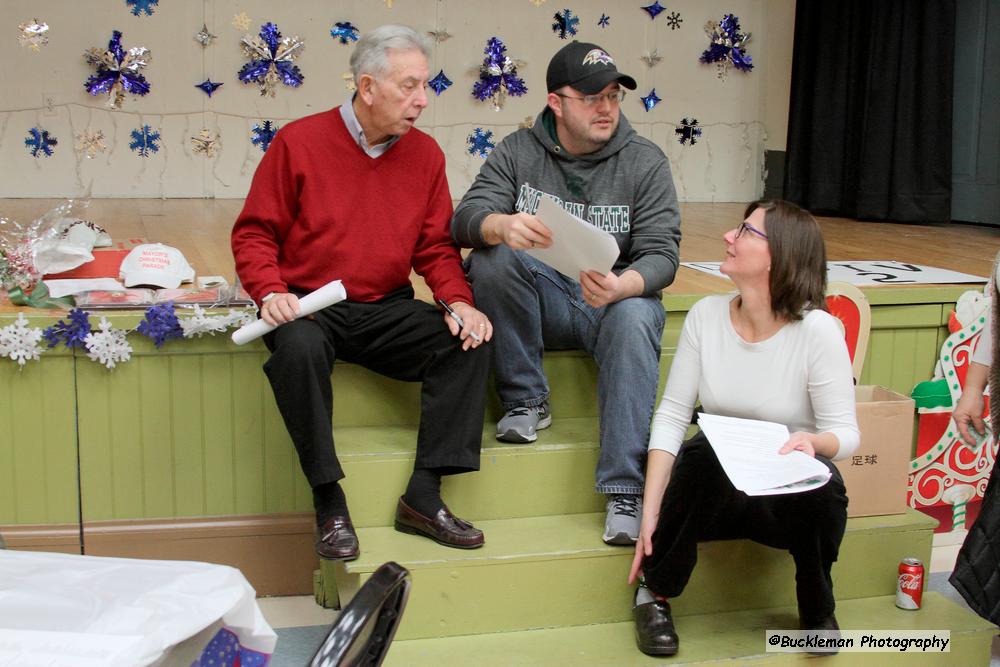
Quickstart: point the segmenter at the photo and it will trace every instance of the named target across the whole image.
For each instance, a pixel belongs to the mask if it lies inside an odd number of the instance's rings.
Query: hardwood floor
[[[229,234],[232,224],[242,207],[243,200],[217,199],[94,199],[84,217],[106,228],[115,240],[138,239],[164,243],[180,249],[199,275],[222,275],[232,281],[234,277],[234,264],[229,245]],[[985,276],[991,271],[994,258],[1000,250],[1000,228],[965,224],[932,224],[920,225],[856,221],[840,218],[820,218],[830,260],[892,260],[916,263]],[[722,254],[722,235],[740,221],[745,203],[689,203],[681,205],[682,227],[681,261],[720,261]],[[712,293],[731,289],[730,282],[682,267],[669,291],[676,294]],[[0,199],[0,216],[26,224],[57,204],[59,200],[31,199]],[[418,296],[430,296],[421,280],[414,275]],[[10,304],[4,304],[0,310],[11,310]]]

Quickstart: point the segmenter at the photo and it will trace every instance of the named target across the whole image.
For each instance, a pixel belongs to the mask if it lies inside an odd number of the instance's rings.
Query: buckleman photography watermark
[[[868,652],[949,653],[951,648],[949,630],[912,630],[908,631],[888,630],[841,630],[806,631],[798,630],[765,630],[766,652],[784,652],[788,653],[801,652],[817,653],[852,652]]]

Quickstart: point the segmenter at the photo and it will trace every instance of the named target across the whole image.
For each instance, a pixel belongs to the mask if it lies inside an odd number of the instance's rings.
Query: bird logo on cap
[[[595,65],[602,64],[614,66],[614,62],[610,55],[600,49],[593,49],[587,53],[582,62],[583,65]]]

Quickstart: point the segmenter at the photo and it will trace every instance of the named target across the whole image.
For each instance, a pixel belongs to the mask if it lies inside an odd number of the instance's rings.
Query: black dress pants
[[[355,363],[396,380],[422,382],[420,420],[414,469],[434,469],[447,474],[479,469],[487,381],[489,370],[489,350],[483,347],[462,351],[460,338],[452,336],[436,307],[414,299],[412,287],[405,287],[373,303],[340,302],[314,314],[313,319],[302,318],[282,325],[263,338],[272,353],[264,367],[285,425],[297,450],[301,466],[312,487],[342,479],[345,475],[335,452],[332,425],[332,397],[331,376],[336,358]]]
[[[829,460],[821,456],[815,457],[830,469],[832,477],[824,486],[805,492],[766,496],[749,496],[733,487],[705,436],[701,432],[683,444],[678,454],[662,504],[658,526],[653,536],[652,554],[644,560],[643,570],[647,586],[655,593],[672,598],[682,593],[696,564],[698,541],[747,539],[791,552],[796,568],[796,589],[800,618],[805,622],[818,622],[834,612],[835,602],[830,570],[837,557],[846,524],[847,497],[841,474]]]

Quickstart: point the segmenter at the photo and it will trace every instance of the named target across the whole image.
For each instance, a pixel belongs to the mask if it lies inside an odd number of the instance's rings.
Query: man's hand
[[[522,250],[536,247],[543,248],[551,247],[552,241],[552,232],[535,216],[520,212],[508,215],[495,213],[485,217],[482,226],[482,234],[485,241],[491,245],[504,244],[515,250]]]
[[[296,319],[300,311],[299,300],[296,295],[289,293],[277,293],[260,306],[260,316],[268,325],[275,326],[289,322]]]
[[[806,432],[796,432],[791,434],[789,439],[782,447],[778,453],[782,455],[786,455],[793,451],[801,451],[807,454],[811,457],[815,457],[816,454],[812,439],[814,435]]]
[[[449,304],[453,311],[462,319],[464,326],[460,327],[454,318],[448,312],[444,313],[445,322],[453,336],[459,336],[462,342],[462,350],[478,347],[492,338],[493,328],[487,316],[470,305],[459,301]],[[473,337],[473,332],[479,340]]]
[[[642,295],[644,287],[644,281],[640,274],[633,270],[626,270],[620,277],[613,272],[603,275],[595,271],[586,271],[580,273],[580,282],[585,302],[594,307],[602,307],[629,297]]]

